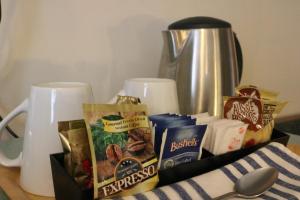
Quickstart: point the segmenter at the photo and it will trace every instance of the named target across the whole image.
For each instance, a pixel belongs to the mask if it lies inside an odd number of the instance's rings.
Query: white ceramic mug
[[[12,160],[8,158],[0,151],[0,164],[6,166],[21,166],[20,183],[22,188],[31,193],[44,196],[54,196],[54,193],[49,155],[55,153],[62,152],[62,146],[58,134],[58,121],[79,119],[83,119],[82,103],[92,103],[93,99],[92,90],[89,84],[85,83],[71,82],[54,82],[52,83],[44,83],[33,85],[31,88],[31,93],[29,98],[25,100],[10,113],[6,116],[0,124],[0,131],[5,127],[8,122],[21,113],[26,112],[27,114],[27,118],[24,136],[23,150],[19,157]]]
[[[178,99],[176,86],[176,82],[172,79],[152,78],[135,78],[131,79],[125,80],[123,88],[118,94],[121,95],[125,95],[130,96],[139,97],[142,103],[146,104],[148,107],[149,115],[155,114],[168,113],[179,113]],[[109,103],[113,103],[117,100],[115,96]]]

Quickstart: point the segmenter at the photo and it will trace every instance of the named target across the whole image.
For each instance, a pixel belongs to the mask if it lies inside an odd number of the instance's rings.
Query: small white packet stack
[[[248,124],[246,124],[240,121],[236,120],[221,119],[211,123],[212,129],[212,134],[213,145],[211,145],[209,151],[215,155],[218,155],[223,154],[227,152],[238,150],[241,148],[245,134],[247,130]]]
[[[207,128],[205,134],[205,139],[203,147],[207,150],[211,149],[211,147],[212,143],[213,145],[212,130],[211,126],[208,125],[212,123],[217,120],[218,120],[218,117],[214,116],[210,116],[206,111],[206,113],[202,113],[193,115],[190,117],[195,118],[196,118],[196,124],[199,125],[207,125]]]
[[[222,119],[217,119],[219,117],[211,116],[207,113],[199,113],[201,114],[192,115],[191,117],[196,119],[196,125],[207,125],[205,136],[206,136],[204,144],[204,148],[209,151],[215,155],[219,155],[228,152],[238,150],[241,148],[244,137],[247,130],[248,125],[243,122],[238,120]]]

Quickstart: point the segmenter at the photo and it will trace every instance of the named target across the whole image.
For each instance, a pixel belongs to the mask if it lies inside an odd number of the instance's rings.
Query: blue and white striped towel
[[[158,199],[169,200],[176,200],[182,199],[186,200],[197,199],[210,199],[232,191],[233,191],[234,184],[238,178],[249,172],[262,167],[271,166],[275,168],[279,171],[279,178],[270,190],[267,191],[258,198],[256,199],[268,199],[272,200],[279,199],[287,199],[291,200],[296,199],[300,199],[300,157],[292,152],[280,143],[272,143],[243,158],[233,163],[211,172],[176,183],[167,186],[161,187],[145,193],[141,193],[134,196],[129,196],[120,198],[126,200],[147,200],[145,199],[154,200]]]

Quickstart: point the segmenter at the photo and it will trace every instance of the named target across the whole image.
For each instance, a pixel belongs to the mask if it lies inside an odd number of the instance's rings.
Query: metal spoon
[[[261,168],[253,171],[241,177],[235,184],[234,188],[234,192],[231,192],[223,195],[216,198],[214,198],[214,200],[218,200],[225,199],[232,197],[249,198],[256,198],[267,190],[270,189],[273,184],[274,184],[278,177],[278,172],[275,168],[267,167],[265,168]]]

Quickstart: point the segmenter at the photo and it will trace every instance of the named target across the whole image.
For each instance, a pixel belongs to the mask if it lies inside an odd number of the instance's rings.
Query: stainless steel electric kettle
[[[242,72],[242,52],[238,41],[231,28],[231,24],[222,20],[209,17],[193,17],[178,21],[169,25],[168,30],[162,32],[164,43],[159,72],[159,77],[175,79],[177,86],[179,106],[181,114],[194,114],[208,111],[211,115],[218,116],[222,114],[223,106],[223,96],[233,95],[235,87],[239,84]]]

